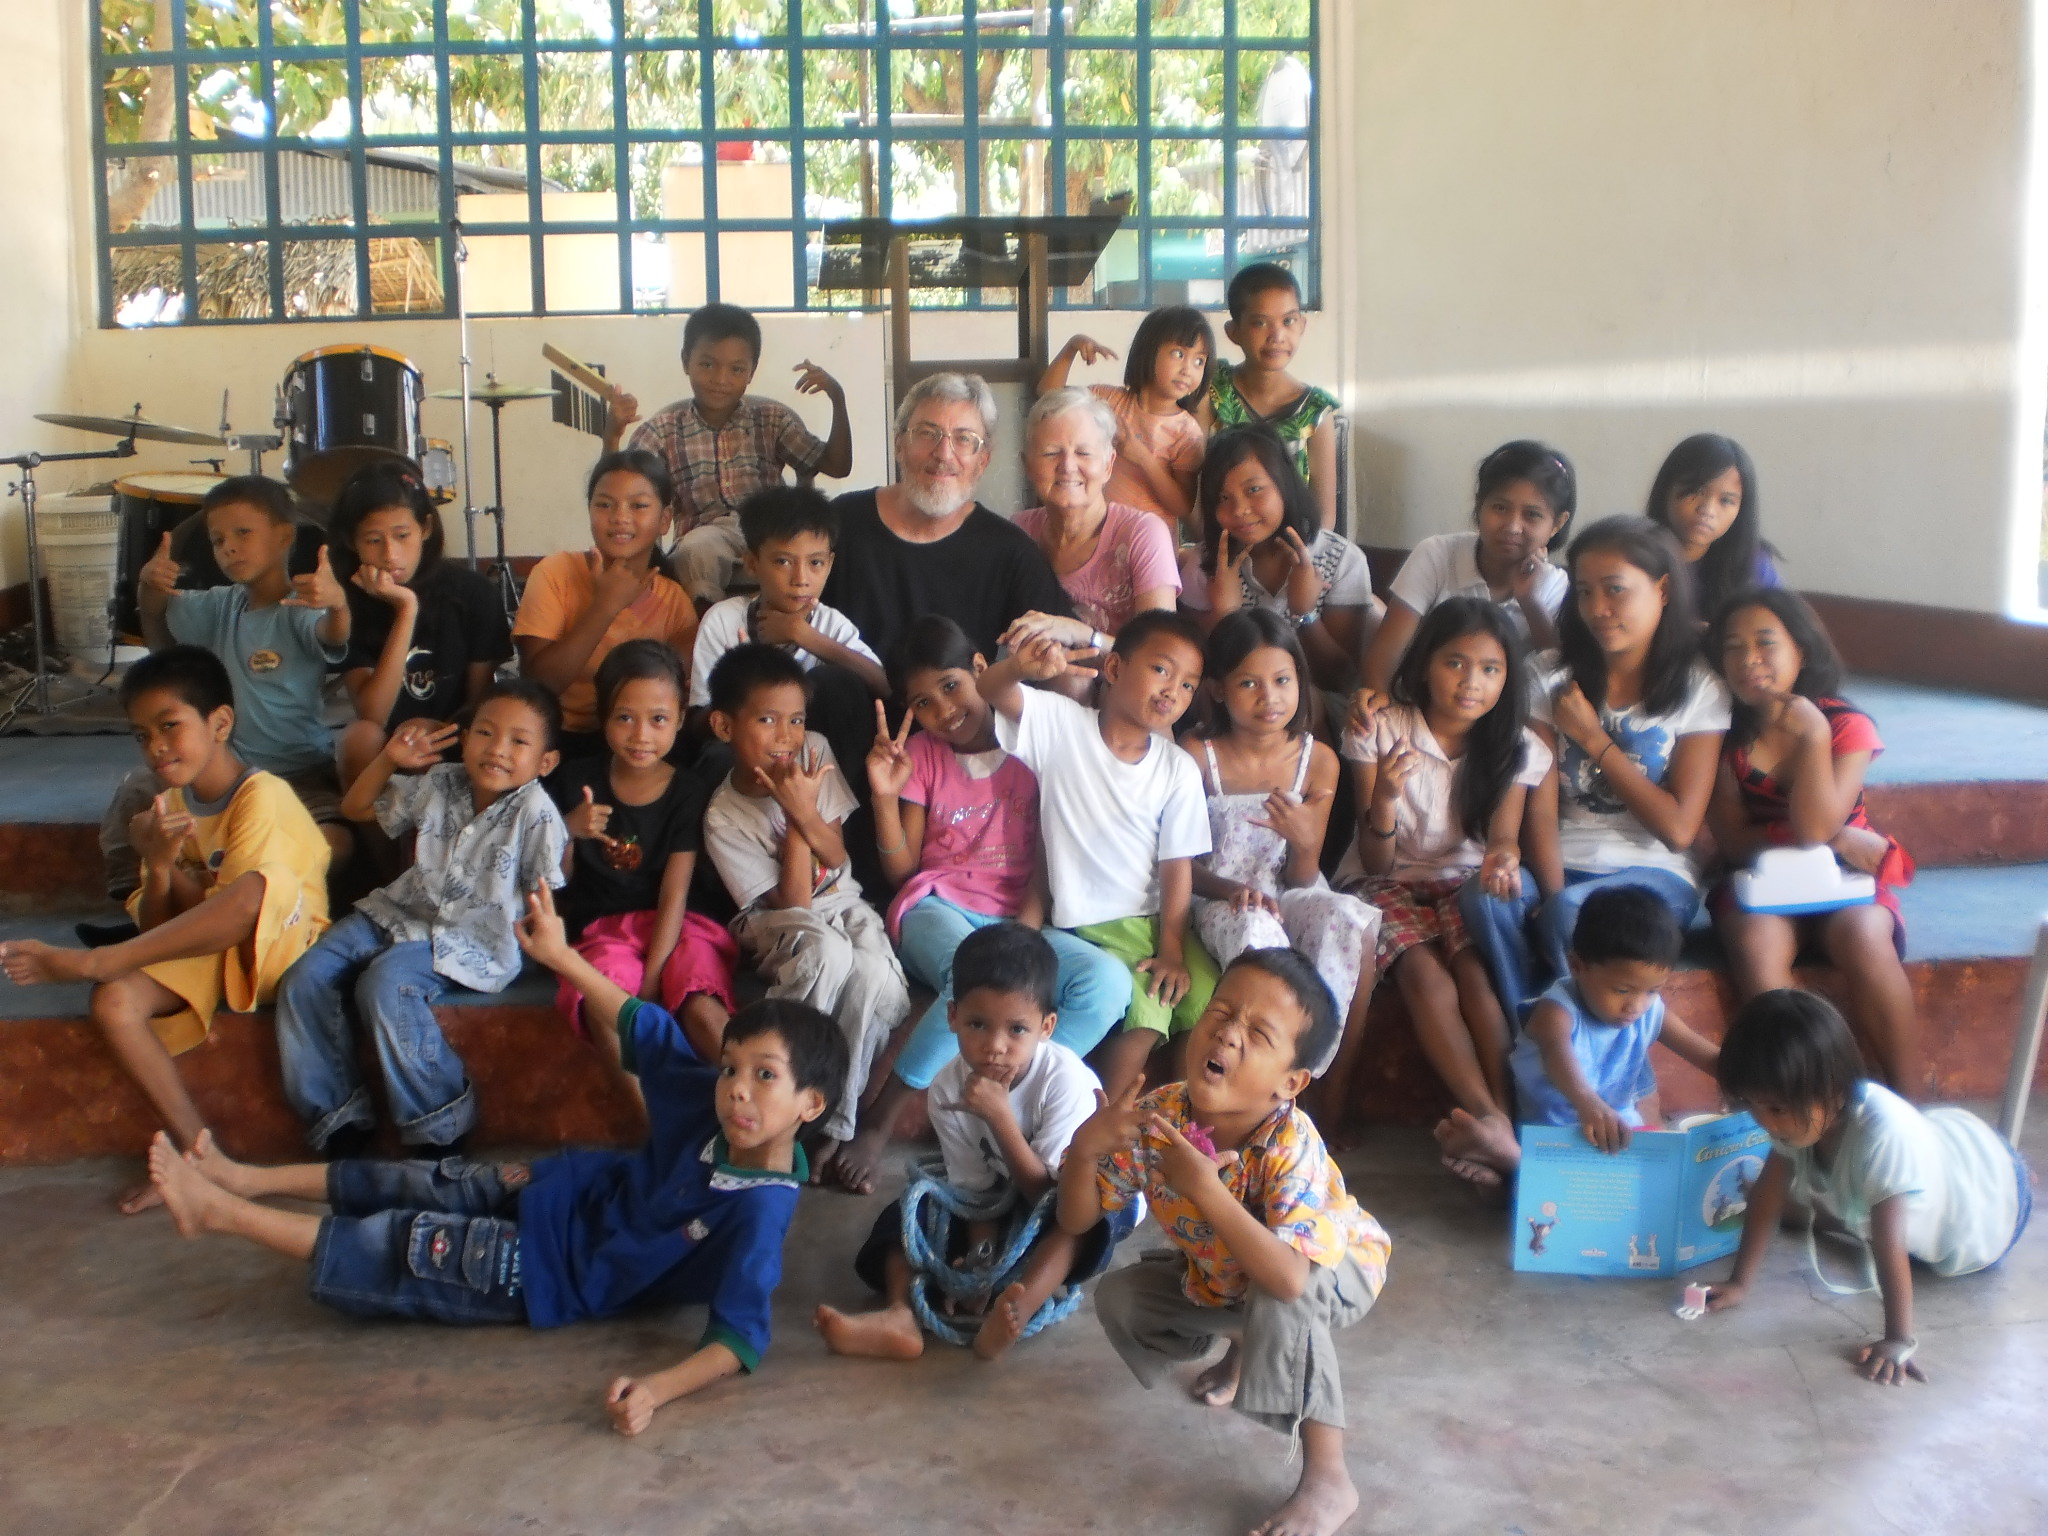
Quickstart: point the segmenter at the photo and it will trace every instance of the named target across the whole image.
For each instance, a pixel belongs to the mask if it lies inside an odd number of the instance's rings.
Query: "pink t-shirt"
[[[1119,428],[1115,445],[1119,456],[1106,488],[1109,500],[1125,503],[1165,519],[1171,529],[1177,523],[1174,513],[1159,504],[1147,480],[1130,459],[1129,442],[1135,436],[1176,478],[1189,479],[1200,467],[1207,439],[1196,417],[1185,409],[1163,417],[1145,410],[1134,391],[1111,385],[1092,385],[1089,390],[1111,407],[1117,418]]]
[[[1137,594],[1166,587],[1176,594],[1182,589],[1174,541],[1159,517],[1111,500],[1093,555],[1084,565],[1058,577],[1079,618],[1097,630],[1113,635],[1135,614]],[[1013,521],[1036,541],[1040,539],[1050,515],[1043,506],[1019,512]]]
[[[927,809],[918,870],[906,881],[888,908],[887,925],[891,938],[900,941],[901,917],[925,897],[935,894],[966,909],[991,916],[1015,916],[1028,895],[1035,868],[1038,834],[1038,779],[1023,762],[998,748],[964,757],[933,736],[919,730],[907,742],[913,772],[899,798]]]

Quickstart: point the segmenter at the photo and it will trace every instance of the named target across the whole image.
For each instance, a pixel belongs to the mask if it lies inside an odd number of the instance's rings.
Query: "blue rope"
[[[943,1163],[935,1158],[918,1159],[912,1179],[902,1197],[902,1245],[913,1275],[909,1300],[920,1323],[927,1331],[960,1347],[970,1344],[975,1332],[939,1312],[932,1292],[984,1314],[990,1300],[1019,1279],[1030,1251],[1055,1211],[1058,1190],[1049,1190],[1029,1211],[1018,1208],[1014,1190],[1006,1187],[994,1196],[959,1190],[943,1180]],[[945,1259],[954,1220],[982,1221],[1006,1220],[999,1251],[987,1260],[957,1269]],[[1027,1338],[1071,1314],[1081,1302],[1080,1287],[1064,1285],[1047,1298],[1024,1327],[1020,1336]]]

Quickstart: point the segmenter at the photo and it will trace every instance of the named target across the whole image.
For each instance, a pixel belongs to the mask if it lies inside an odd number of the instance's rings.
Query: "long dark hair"
[[[1487,634],[1500,643],[1505,659],[1503,687],[1494,707],[1471,726],[1463,756],[1455,772],[1453,796],[1461,825],[1469,837],[1485,842],[1495,812],[1524,763],[1529,705],[1524,644],[1498,605],[1478,597],[1456,596],[1437,604],[1423,617],[1392,678],[1389,691],[1395,702],[1413,707],[1426,716],[1431,703],[1428,674],[1433,655],[1445,645],[1470,635]]]
[[[606,453],[595,462],[586,484],[586,507],[604,477],[614,472],[632,473],[646,479],[654,490],[662,505],[673,514],[675,503],[675,487],[666,463],[660,456],[647,449],[627,448]],[[650,553],[650,568],[671,581],[677,581],[675,569],[667,553],[657,543]]]
[[[1268,647],[1280,649],[1290,657],[1296,672],[1298,698],[1296,711],[1286,726],[1290,737],[1298,737],[1309,725],[1312,683],[1297,626],[1269,608],[1243,607],[1223,617],[1209,635],[1204,655],[1204,677],[1221,688],[1228,676],[1254,651]],[[1226,702],[1219,702],[1201,735],[1213,738],[1228,734],[1234,727]]]
[[[1124,385],[1134,395],[1151,385],[1160,348],[1175,344],[1185,347],[1201,342],[1206,355],[1200,384],[1177,403],[1191,410],[1207,390],[1216,358],[1216,342],[1209,322],[1199,309],[1184,305],[1160,307],[1145,315],[1127,349]]]
[[[1473,515],[1475,522],[1483,505],[1497,489],[1521,480],[1528,483],[1543,497],[1558,520],[1552,541],[1560,539],[1568,528],[1577,505],[1576,475],[1567,457],[1547,444],[1536,440],[1513,440],[1498,447],[1480,463],[1476,475]]]
[[[1717,611],[1704,639],[1705,653],[1711,666],[1727,681],[1724,652],[1729,628],[1736,613],[1751,607],[1761,607],[1774,614],[1802,655],[1802,665],[1791,691],[1810,700],[1839,696],[1843,669],[1838,652],[1820,619],[1802,598],[1787,589],[1751,586],[1733,593]],[[1757,711],[1737,698],[1733,701],[1729,741],[1736,746],[1754,741],[1759,727]]]
[[[1682,551],[1668,530],[1644,518],[1620,514],[1589,525],[1572,542],[1567,560],[1573,579],[1573,593],[1564,605],[1559,622],[1560,652],[1571,677],[1596,709],[1606,703],[1607,659],[1581,614],[1576,589],[1579,561],[1590,552],[1613,552],[1653,579],[1666,581],[1666,605],[1651,642],[1644,669],[1643,706],[1655,716],[1677,709],[1687,690],[1691,668],[1699,656],[1694,603]]]
[[[898,639],[886,661],[886,674],[897,697],[907,702],[908,682],[914,673],[925,670],[938,671],[960,670],[972,673],[979,655],[972,641],[958,623],[944,615],[927,614],[914,621]]]
[[[369,463],[351,474],[337,495],[329,521],[330,564],[338,580],[347,581],[362,564],[353,542],[359,527],[371,514],[391,508],[405,508],[422,529],[421,558],[411,584],[417,591],[435,573],[444,551],[444,529],[425,487],[421,471],[410,459]]]
[[[1210,438],[1198,476],[1197,499],[1203,522],[1201,569],[1213,574],[1222,531],[1216,511],[1225,477],[1247,459],[1257,459],[1280,492],[1283,502],[1281,531],[1292,527],[1306,545],[1313,544],[1320,528],[1320,513],[1285,444],[1269,429],[1259,425],[1228,429]]]
[[[1756,583],[1760,556],[1771,548],[1763,541],[1757,477],[1750,457],[1738,442],[1721,434],[1701,433],[1682,440],[1667,456],[1652,483],[1645,514],[1658,525],[1670,529],[1670,505],[1674,497],[1693,493],[1732,468],[1737,472],[1742,488],[1740,505],[1733,523],[1697,562],[1695,603],[1700,612],[1716,613],[1732,593]]]

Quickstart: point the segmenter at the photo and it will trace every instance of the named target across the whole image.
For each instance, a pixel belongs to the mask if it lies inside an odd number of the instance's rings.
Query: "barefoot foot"
[[[132,1216],[157,1207],[163,1204],[163,1197],[153,1182],[144,1181],[124,1191],[117,1199],[117,1209],[122,1215]]]
[[[1224,1408],[1233,1404],[1238,1388],[1241,1364],[1241,1347],[1233,1341],[1222,1358],[1199,1373],[1189,1385],[1190,1396],[1211,1408]]]
[[[924,1337],[915,1316],[908,1306],[892,1307],[865,1313],[847,1314],[822,1303],[815,1310],[813,1323],[834,1353],[853,1357],[907,1360],[918,1358],[924,1350]]]
[[[159,1131],[152,1140],[148,1158],[152,1182],[167,1207],[181,1236],[191,1238],[206,1230],[207,1216],[226,1196],[179,1152],[166,1133]]]
[[[201,1128],[192,1147],[185,1155],[185,1160],[202,1174],[207,1181],[232,1194],[252,1198],[257,1192],[250,1177],[251,1170],[247,1166],[233,1160],[220,1150],[209,1129]]]
[[[23,939],[0,945],[0,967],[15,984],[24,985],[70,982],[87,979],[87,965],[94,951],[82,949],[57,948],[39,940]]]
[[[1019,1281],[1005,1289],[992,1305],[985,1317],[972,1346],[975,1354],[985,1360],[996,1360],[1020,1340],[1029,1321],[1028,1296],[1024,1285]]]
[[[869,1194],[875,1189],[881,1163],[889,1142],[889,1126],[883,1125],[863,1128],[850,1140],[839,1144],[831,1156],[826,1178],[848,1193]]]
[[[1519,1167],[1520,1149],[1513,1125],[1506,1116],[1497,1111],[1478,1118],[1461,1108],[1456,1108],[1435,1127],[1434,1135],[1445,1158],[1485,1164],[1502,1174],[1514,1172]]]
[[[1347,1473],[1340,1469],[1332,1472],[1306,1466],[1293,1494],[1276,1512],[1254,1530],[1251,1536],[1331,1536],[1348,1521],[1359,1505],[1359,1496]]]
[[[1487,1190],[1495,1190],[1504,1187],[1504,1181],[1500,1172],[1488,1164],[1471,1159],[1450,1157],[1446,1156],[1440,1159],[1444,1167],[1476,1188]]]

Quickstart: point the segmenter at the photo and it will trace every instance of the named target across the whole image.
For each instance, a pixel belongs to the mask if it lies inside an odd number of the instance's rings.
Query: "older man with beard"
[[[1007,520],[975,502],[975,490],[990,461],[990,440],[996,421],[996,401],[980,376],[948,372],[928,376],[909,389],[896,412],[894,450],[900,478],[896,484],[842,495],[833,502],[842,520],[837,556],[822,599],[848,616],[878,655],[887,658],[904,630],[919,616],[936,613],[957,621],[981,654],[993,661],[1000,637],[1016,618],[1033,611],[1072,615],[1071,604],[1037,543]]]

